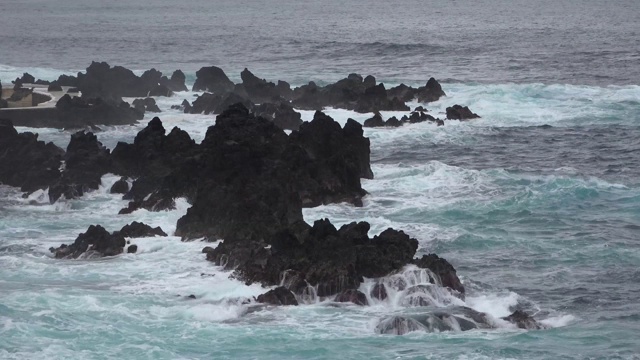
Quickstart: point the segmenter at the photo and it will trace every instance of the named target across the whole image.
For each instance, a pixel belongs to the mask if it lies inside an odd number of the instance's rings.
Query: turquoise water
[[[50,204],[42,192],[23,200],[15,189],[0,186],[0,358],[15,359],[191,359],[195,358],[234,359],[441,359],[532,359],[637,358],[640,348],[636,338],[640,331],[640,183],[639,179],[640,129],[640,86],[579,86],[575,85],[444,83],[448,97],[427,107],[440,117],[446,106],[462,102],[484,117],[480,120],[437,127],[419,123],[396,129],[365,129],[371,141],[374,180],[362,180],[368,194],[361,209],[339,204],[304,210],[308,221],[328,216],[336,225],[362,219],[372,223],[371,235],[390,227],[402,229],[420,241],[419,253],[434,251],[454,264],[469,294],[463,304],[496,318],[508,315],[517,306],[533,314],[549,329],[534,331],[519,330],[498,321],[498,329],[434,333],[412,333],[402,336],[375,334],[376,322],[386,315],[416,312],[392,302],[376,302],[372,307],[340,306],[312,299],[298,307],[262,308],[242,304],[242,300],[267,291],[256,285],[246,286],[203,259],[201,242],[181,243],[177,237],[133,239],[140,252],[101,260],[54,260],[47,248],[71,241],[91,224],[103,224],[110,232],[136,219],[171,232],[189,205],[181,200],[176,211],[151,213],[141,210],[129,215],[114,215],[126,203],[106,191],[118,177],[110,175],[103,177],[103,188],[80,199]],[[158,99],[165,127],[181,126],[199,142],[215,117],[183,114],[168,108],[192,94],[182,93],[171,99]],[[97,136],[110,148],[119,140],[132,140],[140,126],[107,128]],[[41,138],[66,147],[70,132],[41,128]],[[369,116],[330,108],[326,112],[343,124],[350,116],[361,122]],[[312,112],[303,112],[303,117],[310,120]]]

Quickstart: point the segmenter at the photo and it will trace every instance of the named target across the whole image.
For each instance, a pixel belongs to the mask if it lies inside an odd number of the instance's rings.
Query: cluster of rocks
[[[161,112],[152,96],[171,96],[174,91],[186,91],[185,76],[180,70],[176,70],[169,78],[155,69],[147,70],[140,76],[135,75],[132,71],[120,66],[112,67],[104,62],[93,62],[84,73],[80,72],[76,76],[62,75],[56,80],[51,82],[39,80],[27,73],[14,81],[14,92],[10,101],[17,101],[17,97],[33,96],[33,106],[52,99],[27,89],[23,88],[23,84],[48,85],[48,91],[63,91],[62,86],[71,87],[57,102],[55,108],[42,109],[38,112],[11,112],[3,116],[13,117],[14,124],[33,127],[84,128],[100,125],[119,125],[132,124],[142,119],[146,111]],[[123,97],[137,97],[132,105],[122,100]],[[68,94],[81,94],[81,96],[72,96]],[[1,107],[7,107],[2,102]]]
[[[100,225],[91,225],[85,233],[80,233],[73,243],[69,245],[63,244],[56,248],[48,249],[53,253],[55,258],[61,259],[66,258],[77,258],[81,256],[88,257],[99,257],[114,256],[123,253],[128,241],[124,238],[135,238],[159,236],[168,236],[160,227],[153,228],[145,224],[136,222],[124,226],[121,230],[110,233]],[[137,245],[134,244],[127,247],[127,253],[133,253],[137,252]]]

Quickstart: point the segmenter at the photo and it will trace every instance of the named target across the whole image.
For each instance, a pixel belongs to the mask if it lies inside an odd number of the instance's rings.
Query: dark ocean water
[[[362,209],[340,204],[304,210],[308,222],[325,216],[338,224],[359,220],[370,221],[373,235],[391,226],[405,231],[420,240],[420,252],[436,252],[453,263],[469,292],[465,305],[501,318],[516,308],[526,309],[550,329],[529,332],[503,326],[496,330],[384,336],[374,334],[377,318],[408,311],[396,304],[339,308],[322,303],[250,313],[232,299],[260,294],[265,290],[234,281],[202,259],[200,243],[182,243],[176,238],[139,240],[140,253],[101,261],[55,261],[48,256],[48,247],[72,240],[91,224],[102,224],[112,231],[135,219],[171,231],[189,205],[180,202],[177,211],[114,217],[125,202],[107,193],[116,176],[104,177],[104,188],[81,199],[48,205],[47,197],[37,193],[25,201],[14,189],[0,186],[0,358],[281,359],[367,359],[382,358],[477,359],[640,358],[640,318],[640,1],[366,1],[277,2],[233,1],[66,1],[0,0],[0,79],[5,83],[26,71],[48,80],[86,68],[93,59],[139,71],[154,67],[163,71],[184,70],[191,82],[200,66],[218,65],[237,81],[244,66],[269,80],[284,79],[296,84],[335,81],[352,72],[372,74],[385,83],[423,84],[431,75],[441,80],[447,97],[426,107],[441,118],[446,107],[456,103],[467,105],[483,118],[469,123],[448,122],[443,128],[420,123],[396,129],[368,129],[375,179],[362,181],[369,194]],[[200,142],[215,117],[183,114],[169,107],[193,96],[190,92],[158,100],[165,127],[180,126]],[[97,135],[110,148],[120,141],[131,141],[149,118],[138,126],[108,128]],[[39,128],[40,138],[65,147],[71,132]],[[328,108],[327,112],[342,124],[350,116],[361,122],[371,115]],[[199,300],[185,303],[175,295],[196,294]],[[200,273],[216,273],[215,277],[201,278]]]

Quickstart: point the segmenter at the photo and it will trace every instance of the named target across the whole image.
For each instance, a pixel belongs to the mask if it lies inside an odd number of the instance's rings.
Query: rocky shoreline
[[[199,70],[193,89],[208,91],[191,103],[183,103],[185,113],[218,113],[215,124],[209,127],[203,141],[199,145],[184,131],[175,126],[168,134],[159,118],[153,118],[131,143],[121,142],[111,151],[103,146],[92,132],[80,131],[73,134],[66,150],[38,140],[37,134],[17,132],[11,120],[0,119],[0,183],[18,187],[26,193],[47,188],[50,202],[78,197],[99,187],[102,176],[110,172],[123,177],[110,189],[130,202],[120,215],[143,209],[159,211],[175,208],[175,198],[185,198],[192,206],[178,222],[175,234],[185,241],[197,239],[212,241],[224,239],[219,245],[202,249],[207,260],[231,272],[233,277],[248,284],[256,283],[273,288],[254,301],[274,305],[296,305],[308,296],[365,306],[372,301],[383,301],[392,294],[402,293],[405,307],[425,307],[429,311],[414,317],[397,316],[381,319],[376,331],[382,334],[402,334],[416,330],[437,331],[496,327],[494,320],[467,307],[431,310],[440,296],[453,306],[465,298],[465,289],[452,264],[432,253],[415,259],[419,242],[402,231],[390,228],[370,238],[368,222],[354,222],[337,228],[326,218],[308,224],[302,218],[302,208],[344,202],[360,207],[366,192],[360,180],[374,178],[370,165],[370,144],[358,122],[349,119],[343,127],[320,110],[328,106],[366,113],[374,111],[374,117],[364,122],[366,126],[394,126],[425,121],[445,125],[420,107],[404,118],[383,120],[379,112],[387,110],[408,111],[405,102],[415,98],[422,102],[435,101],[446,94],[434,78],[418,89],[402,85],[387,90],[372,77],[355,75],[321,88],[313,83],[293,89],[285,81],[269,82],[244,69],[241,84],[233,84],[220,68],[210,67]],[[132,113],[139,114],[157,109],[154,99],[136,101],[132,109],[121,97],[170,96],[173,91],[186,91],[184,74],[177,70],[169,79],[153,69],[138,77],[126,69],[93,62],[85,74],[57,79],[55,85],[76,86],[82,93],[81,97],[62,96],[55,108],[77,121],[81,110],[111,115],[101,118],[107,124],[109,116],[121,119]],[[123,254],[129,237],[167,235],[160,229],[153,229],[135,222],[114,233],[94,224],[72,244],[50,249],[55,258],[102,257]],[[517,311],[502,320],[527,329],[542,328],[530,315]],[[466,107],[456,106],[446,110],[448,117],[463,120],[479,117]],[[313,120],[303,123],[294,108],[316,110]],[[428,279],[427,283],[411,283],[406,274]],[[375,285],[366,293],[362,291],[366,279],[374,279]],[[125,251],[135,253],[138,247],[131,245]],[[110,113],[114,106],[122,113]],[[94,126],[97,116],[90,115]]]

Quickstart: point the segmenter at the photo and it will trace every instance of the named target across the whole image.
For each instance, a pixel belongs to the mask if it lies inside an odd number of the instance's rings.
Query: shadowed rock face
[[[150,237],[157,236],[161,236],[163,237],[168,235],[159,227],[153,228],[150,226],[143,223],[134,221],[130,224],[124,226],[118,233],[122,236],[130,238]]]

